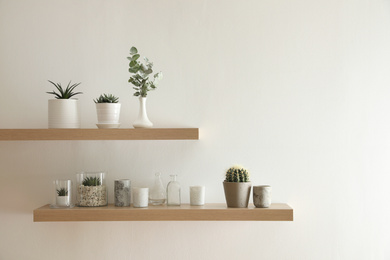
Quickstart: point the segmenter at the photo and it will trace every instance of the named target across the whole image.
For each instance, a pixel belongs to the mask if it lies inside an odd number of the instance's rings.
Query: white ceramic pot
[[[140,97],[139,99],[140,103],[139,114],[137,119],[133,124],[134,128],[152,128],[153,126],[153,124],[148,118],[146,110],[146,102],[147,98],[145,97]]]
[[[96,103],[97,114],[98,124],[118,124],[119,122],[120,111],[121,105],[120,103]]]
[[[70,206],[70,197],[68,196],[57,196],[56,199],[56,206],[67,207],[65,206]]]
[[[48,128],[80,128],[80,124],[78,108],[78,100],[74,99],[52,99],[48,101]]]

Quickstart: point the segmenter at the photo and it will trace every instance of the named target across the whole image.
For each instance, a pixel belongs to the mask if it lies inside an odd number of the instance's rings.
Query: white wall
[[[259,0],[233,1],[138,0],[99,1],[0,0],[0,128],[47,128],[47,91],[53,90],[47,80],[65,83],[70,80],[80,82],[82,127],[92,128],[96,122],[95,108],[92,100],[105,91],[119,96],[122,104],[122,127],[130,127],[138,112],[138,100],[132,96],[126,57],[132,44],[154,62],[156,70],[162,70],[165,77],[158,89],[148,96],[148,114],[157,127],[200,127],[200,141],[102,141],[0,142],[0,259],[234,259],[345,260],[390,259],[390,250],[384,248],[390,238],[389,203],[390,109],[390,0],[310,0],[280,1]],[[169,174],[177,173],[183,188],[183,202],[188,202],[188,185],[206,184],[208,202],[224,202],[222,183],[224,170],[237,162],[251,169],[253,184],[272,184],[274,202],[287,202],[294,208],[294,222],[158,222],[32,223],[32,210],[50,202],[51,180],[62,177],[72,177],[79,170],[105,169],[109,174],[108,183],[118,178],[131,178],[134,185],[151,185],[155,171],[161,171],[167,184]]]

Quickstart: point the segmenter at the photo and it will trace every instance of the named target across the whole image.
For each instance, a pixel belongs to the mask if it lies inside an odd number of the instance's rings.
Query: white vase
[[[80,128],[79,114],[78,109],[78,100],[74,99],[52,99],[48,101],[48,128]]]
[[[97,114],[98,124],[118,124],[119,122],[120,111],[121,105],[120,103],[96,103]]]
[[[146,102],[147,98],[145,97],[141,97],[139,98],[140,104],[139,112],[137,120],[133,123],[134,128],[152,128],[153,126],[153,124],[148,118],[146,110]]]

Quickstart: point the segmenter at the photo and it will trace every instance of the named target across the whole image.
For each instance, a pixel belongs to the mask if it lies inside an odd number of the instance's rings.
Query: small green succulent
[[[84,178],[84,179],[82,183],[82,185],[87,186],[100,186],[101,184],[100,178],[96,177],[88,177]]]
[[[55,83],[49,80],[48,81],[55,86],[59,93],[55,92],[54,90],[51,92],[46,92],[46,93],[54,95],[56,99],[69,99],[74,96],[80,94],[82,94],[82,92],[73,92],[76,87],[82,83],[78,83],[70,85],[71,84],[71,80],[68,84],[65,90],[62,87],[60,83]]]
[[[57,195],[60,196],[67,196],[68,194],[68,190],[65,188],[61,188],[56,190],[57,191]]]
[[[225,182],[249,182],[249,172],[244,168],[240,166],[234,166],[230,168],[229,168],[226,173],[226,177]]]
[[[96,103],[118,103],[118,100],[119,98],[111,94],[103,94],[101,95],[99,95],[101,96],[93,101]]]

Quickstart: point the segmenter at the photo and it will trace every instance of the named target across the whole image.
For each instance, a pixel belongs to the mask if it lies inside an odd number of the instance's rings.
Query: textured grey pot
[[[253,186],[253,200],[255,207],[260,208],[269,208],[271,204],[271,196],[272,190],[271,186],[267,185],[262,185],[260,186]]]
[[[251,182],[223,182],[223,183],[227,205],[228,207],[237,208],[244,208],[248,207],[249,200],[251,189]]]
[[[127,179],[122,179],[120,180],[115,180],[114,184],[115,202],[115,206],[120,207],[128,207],[130,206],[131,194],[131,181]]]

